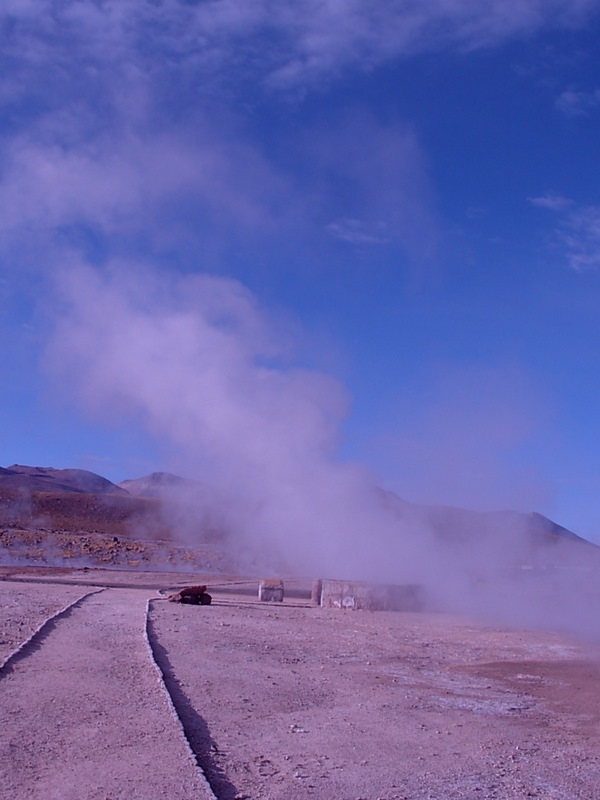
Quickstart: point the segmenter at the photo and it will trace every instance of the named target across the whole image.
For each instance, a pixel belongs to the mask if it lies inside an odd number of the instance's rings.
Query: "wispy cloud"
[[[582,91],[573,89],[569,89],[562,92],[556,102],[557,109],[566,115],[572,117],[583,117],[587,116],[600,107],[600,89],[593,91]]]
[[[536,207],[543,208],[554,211],[562,211],[572,206],[574,201],[561,195],[550,193],[548,194],[541,196],[529,198],[529,202]]]
[[[542,5],[536,0],[513,3],[433,0],[417,3],[394,0],[383,4],[368,0],[308,0],[290,5],[264,0],[188,3],[177,0],[71,0],[63,3],[8,0],[0,12],[3,39],[0,51],[0,97],[5,115],[0,140],[0,232],[5,241],[85,224],[105,235],[140,235],[150,242],[175,230],[178,237],[223,238],[277,229],[290,239],[325,230],[332,240],[358,245],[389,244],[400,246],[415,259],[423,258],[423,242],[435,242],[433,204],[425,165],[416,136],[404,126],[348,119],[336,130],[304,131],[288,146],[296,151],[294,170],[266,150],[243,122],[246,108],[280,93],[318,89],[349,67],[367,70],[384,61],[440,48],[480,48],[547,27],[579,24],[600,4],[600,0],[552,0]],[[301,186],[292,175],[302,158],[307,178]]]
[[[61,240],[70,229],[83,226],[101,236],[113,251],[142,237],[147,244],[180,252],[188,242],[200,243],[205,251],[238,242],[253,246],[269,237],[290,247],[326,232],[332,239],[355,245],[388,244],[402,248],[414,263],[422,263],[435,243],[433,201],[424,156],[413,132],[399,123],[381,125],[365,113],[348,114],[334,124],[306,128],[287,141],[286,158],[280,159],[250,134],[243,120],[231,114],[211,116],[204,108],[196,109],[191,120],[155,120],[160,107],[149,100],[145,92],[127,94],[133,109],[117,107],[108,120],[92,108],[79,112],[58,110],[43,114],[22,129],[0,138],[0,245],[5,247],[38,239],[46,245],[56,233]]]
[[[555,240],[564,250],[566,260],[571,269],[579,272],[600,268],[600,206],[594,205],[585,206],[576,204],[573,200],[559,195],[549,194],[548,195],[529,199],[533,205],[555,212],[558,216],[558,222],[554,231]]]
[[[389,242],[389,235],[386,224],[381,221],[375,224],[369,225],[360,220],[349,218],[343,218],[327,224],[326,228],[329,234],[335,238],[352,244],[367,245],[372,245],[383,244]]]
[[[0,184],[0,231],[6,236],[37,228],[44,230],[79,224],[92,225],[106,234],[135,234],[144,229],[164,228],[160,221],[172,221],[174,213],[185,208],[205,217],[205,229],[232,226],[260,230],[273,222],[277,201],[286,195],[285,182],[251,144],[198,124],[192,136],[190,131],[156,130],[140,133],[123,131],[118,136],[101,134],[74,136],[75,121],[67,136],[53,124],[50,132],[42,126],[13,137],[0,150],[3,175]]]
[[[571,268],[577,271],[582,271],[600,268],[600,206],[588,206],[575,209],[570,213],[561,227],[559,234],[566,248],[568,261]]]
[[[97,63],[126,63],[130,68],[151,72],[159,59],[168,62],[173,71],[185,66],[223,80],[223,67],[227,73],[245,71],[260,76],[272,86],[286,87],[322,79],[355,62],[366,67],[394,57],[450,46],[470,49],[491,45],[511,37],[528,34],[545,27],[576,25],[598,6],[597,0],[549,0],[543,4],[535,0],[504,3],[493,0],[461,0],[449,3],[444,0],[424,0],[418,3],[392,0],[383,4],[369,0],[326,1],[308,0],[292,4],[275,3],[270,0],[247,0],[243,2],[215,0],[199,3],[184,3],[177,0],[109,0],[100,4],[87,0],[75,0],[58,4],[47,1],[42,3],[16,2],[4,4],[5,51],[11,58],[18,50],[35,69],[53,53],[54,66],[60,71],[60,44],[78,55],[89,70]]]

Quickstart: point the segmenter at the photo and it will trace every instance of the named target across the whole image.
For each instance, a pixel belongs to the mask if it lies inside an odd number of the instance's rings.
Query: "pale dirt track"
[[[69,800],[123,798],[143,800],[210,797],[202,783],[169,708],[143,637],[147,592],[110,589],[81,601],[66,615],[51,624],[0,676],[0,797],[15,800],[26,798]]]
[[[2,800],[112,798],[188,800],[207,797],[163,694],[143,637],[146,600],[151,599],[150,632],[169,687],[192,744],[219,800],[305,800],[529,800],[598,800],[600,796],[600,672],[595,652],[556,634],[501,630],[441,615],[341,611],[292,605],[258,604],[249,597],[217,595],[210,607],[179,606],[159,599],[153,590],[110,589],[87,599],[66,616],[0,678],[0,796]],[[93,588],[0,582],[0,631],[5,630],[5,649],[30,633],[41,621],[40,598],[46,611],[57,610]]]

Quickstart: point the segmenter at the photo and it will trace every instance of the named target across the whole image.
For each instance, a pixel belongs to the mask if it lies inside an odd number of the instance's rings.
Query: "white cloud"
[[[142,232],[152,240],[167,236],[171,225],[175,235],[181,236],[181,219],[189,216],[188,231],[196,226],[198,233],[226,235],[229,230],[261,232],[270,229],[276,220],[281,223],[294,207],[286,180],[251,144],[224,127],[216,128],[197,119],[193,130],[156,129],[137,132],[125,129],[108,132],[88,130],[76,120],[57,114],[4,141],[0,147],[0,239],[5,245],[23,238],[25,231],[32,235],[85,224],[107,236],[134,236]]]
[[[559,221],[554,232],[555,238],[564,251],[568,265],[574,270],[580,272],[590,269],[600,268],[600,206],[594,205],[577,205],[571,199],[551,193],[545,196],[529,199],[532,204],[559,214]]]
[[[281,342],[286,339],[261,310],[254,296],[236,280],[202,275],[179,277],[159,274],[131,263],[115,262],[103,273],[82,266],[65,269],[60,276],[61,310],[56,316],[55,368],[69,375],[86,406],[103,416],[107,398],[116,399],[117,409],[143,410],[149,425],[160,436],[168,435],[178,447],[187,448],[191,436],[200,453],[226,457],[232,465],[246,459],[252,468],[258,468],[266,457],[271,450],[277,450],[276,458],[293,463],[305,450],[328,451],[345,404],[343,393],[331,378],[286,366]]]
[[[550,193],[547,194],[542,196],[529,198],[529,202],[534,206],[554,211],[561,211],[568,208],[574,204],[572,200],[561,195]]]
[[[329,234],[335,238],[353,244],[364,245],[383,244],[389,242],[389,237],[386,224],[381,221],[370,225],[360,220],[349,218],[343,218],[327,224],[326,228]]]
[[[580,117],[588,115],[600,107],[600,89],[593,91],[579,91],[572,89],[568,89],[561,93],[556,102],[556,108],[567,116],[576,117]]]
[[[92,113],[53,112],[0,142],[0,247],[26,246],[37,239],[45,245],[80,225],[102,236],[109,247],[123,247],[142,235],[148,245],[179,252],[188,245],[219,249],[234,241],[250,246],[270,236],[272,241],[301,242],[326,232],[333,238],[355,245],[392,243],[407,253],[415,265],[427,259],[435,242],[432,194],[421,148],[410,128],[399,124],[381,125],[365,113],[346,114],[337,124],[303,129],[286,143],[292,167],[250,138],[243,124],[231,116],[212,120],[204,110],[195,112],[193,123],[154,122],[156,108],[145,108],[148,98],[133,91],[126,96],[134,107],[133,119],[119,109],[108,128],[96,123]]]
[[[600,268],[600,206],[589,206],[578,208],[568,215],[559,231],[559,236],[565,247],[569,266],[576,271],[582,271]]]
[[[367,66],[392,58],[449,46],[469,49],[492,45],[515,36],[528,35],[545,27],[580,24],[590,12],[598,8],[598,0],[514,0],[510,2],[495,0],[389,0],[380,3],[373,0],[305,0],[292,4],[261,0],[216,0],[186,4],[177,0],[107,0],[101,4],[86,0],[73,0],[58,4],[43,0],[39,3],[19,2],[4,3],[2,17],[9,34],[4,47],[11,56],[18,52],[33,64],[47,61],[52,50],[55,67],[61,68],[56,46],[61,42],[88,65],[125,62],[152,73],[158,60],[167,61],[172,69],[184,66],[223,79],[222,70],[261,76],[271,84],[285,87],[322,79],[353,63]]]
[[[228,238],[233,230],[327,231],[331,238],[355,244],[398,243],[417,260],[435,239],[431,197],[426,170],[416,137],[403,126],[346,120],[346,130],[324,131],[321,151],[312,143],[322,171],[299,187],[288,167],[274,161],[233,118],[240,103],[250,103],[258,85],[301,91],[335,78],[346,66],[369,68],[384,61],[442,47],[473,48],[486,46],[548,26],[576,24],[600,4],[600,0],[452,1],[305,0],[290,5],[264,0],[208,0],[190,3],[179,0],[69,0],[65,2],[10,0],[0,11],[4,35],[0,56],[0,98],[8,111],[0,149],[0,231],[3,237],[79,224],[90,225],[104,233],[142,233],[152,240],[165,234],[169,224],[175,235]],[[351,186],[345,195],[332,189],[325,177]],[[311,137],[305,130],[297,139]]]

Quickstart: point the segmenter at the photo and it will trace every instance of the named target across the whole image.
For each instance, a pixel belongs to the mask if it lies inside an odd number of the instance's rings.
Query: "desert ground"
[[[291,800],[315,797],[330,800],[507,800],[523,798],[594,800],[600,796],[600,657],[597,648],[554,633],[503,629],[443,614],[344,610],[314,607],[298,581],[282,603],[258,603],[255,583],[246,577],[166,574],[125,570],[0,567],[0,771],[0,797],[13,800],[28,798],[129,798]],[[199,581],[207,583],[214,600],[210,607],[167,603],[165,591]]]

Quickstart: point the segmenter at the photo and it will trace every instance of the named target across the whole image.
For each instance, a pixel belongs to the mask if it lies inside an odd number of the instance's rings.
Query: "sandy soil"
[[[41,592],[32,591],[31,587],[19,583],[0,581],[0,664],[16,648],[29,637],[44,620],[84,594],[87,590],[78,586],[47,585]]]
[[[597,702],[600,668],[579,646],[556,635],[496,630],[439,615],[359,612],[266,605],[216,605],[200,608],[153,603],[152,621],[171,679],[171,685],[219,798],[331,798],[364,800],[478,798],[579,798],[587,800],[600,797],[600,710]]]
[[[109,589],[87,598],[55,623],[0,674],[0,798],[31,798],[65,800],[128,798],[195,798],[207,800],[212,796],[199,773],[168,704],[143,636],[147,593],[129,590]]]
[[[166,602],[153,589],[110,589],[83,602],[0,677],[1,798],[199,798],[204,792],[154,674],[143,636],[146,597],[151,600],[150,635],[178,711],[199,760],[219,800],[325,798],[329,800],[493,800],[530,798],[588,800],[600,798],[600,661],[590,649],[555,634],[500,630],[443,615],[331,610],[306,606],[301,599],[285,604],[260,604],[248,595],[217,593],[210,607],[181,606]],[[0,582],[1,618],[14,642],[21,621],[25,633],[41,615],[40,591],[49,610],[86,591],[85,587]]]

